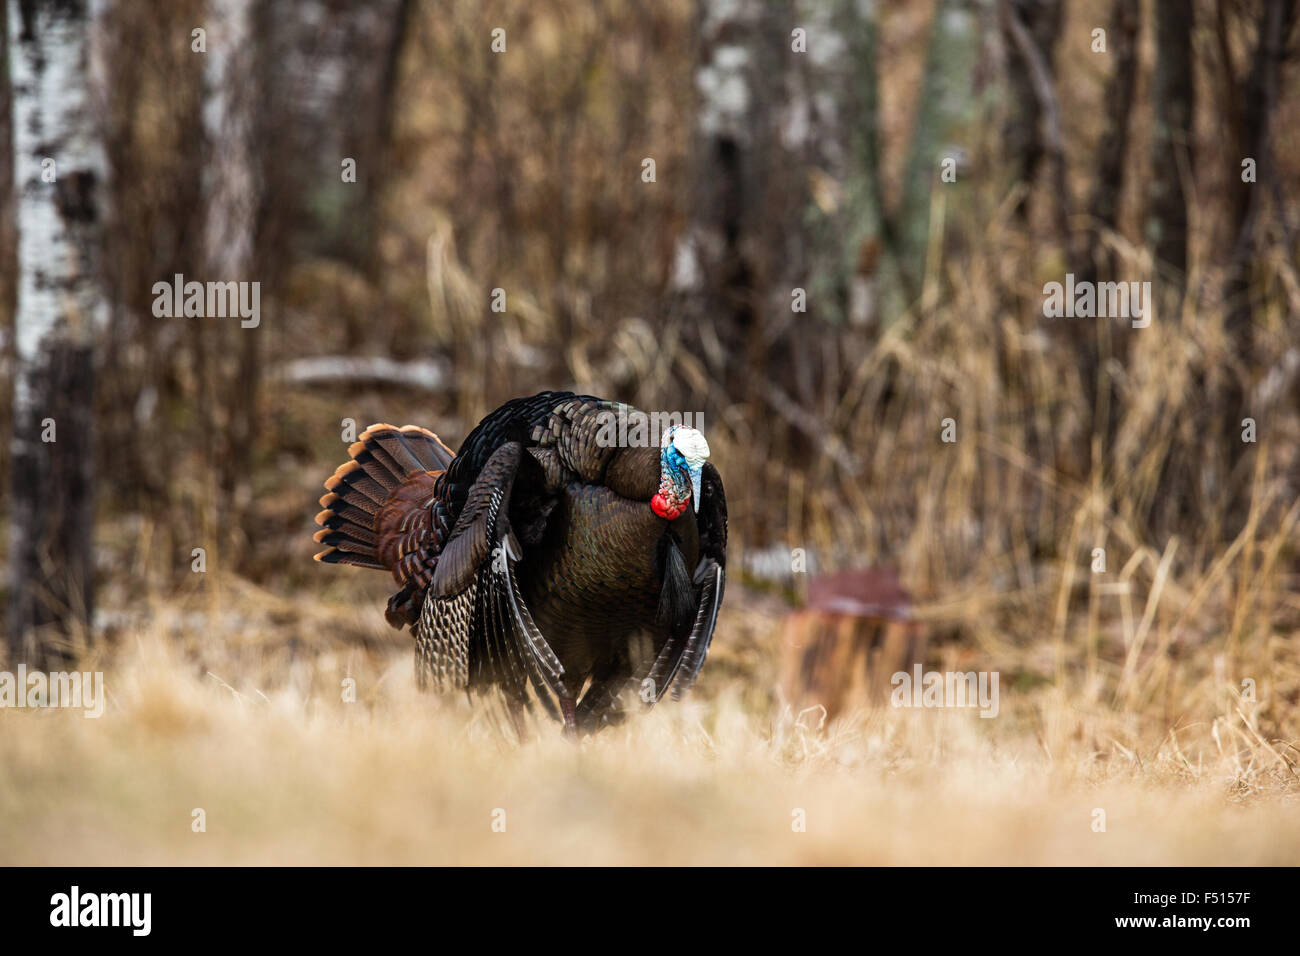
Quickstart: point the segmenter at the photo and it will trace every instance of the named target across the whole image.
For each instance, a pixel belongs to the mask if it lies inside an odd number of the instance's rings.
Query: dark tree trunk
[[[1130,116],[1137,89],[1138,67],[1138,43],[1141,14],[1141,0],[1115,0],[1108,35],[1108,51],[1113,60],[1113,68],[1105,91],[1104,128],[1097,150],[1098,162],[1095,183],[1089,202],[1089,211],[1093,225],[1090,231],[1090,257],[1093,268],[1105,273],[1113,272],[1116,265],[1115,258],[1105,250],[1103,242],[1105,231],[1115,232],[1119,227],[1120,201],[1125,183],[1126,161],[1130,143]]]
[[[1233,125],[1237,141],[1234,156],[1253,158],[1257,165],[1255,183],[1244,182],[1238,168],[1230,178],[1227,234],[1231,243],[1231,257],[1225,278],[1224,297],[1227,310],[1226,326],[1238,359],[1248,365],[1253,352],[1253,311],[1250,293],[1250,268],[1257,251],[1258,219],[1269,192],[1268,185],[1276,173],[1272,150],[1272,121],[1276,111],[1284,42],[1295,20],[1296,4],[1290,0],[1267,0],[1257,26],[1257,41],[1247,80],[1232,98],[1231,105],[1239,106],[1239,115]],[[1231,61],[1223,64],[1229,83],[1235,88]]]
[[[1246,371],[1254,366],[1254,313],[1251,282],[1252,267],[1259,253],[1259,221],[1277,171],[1273,153],[1273,122],[1278,108],[1280,75],[1285,42],[1296,17],[1296,0],[1266,0],[1257,21],[1256,42],[1246,82],[1238,85],[1226,43],[1221,47],[1226,85],[1234,91],[1225,107],[1239,111],[1230,125],[1237,143],[1233,155],[1237,163],[1248,156],[1256,161],[1255,182],[1244,182],[1240,167],[1234,168],[1229,178],[1227,235],[1231,243],[1223,283],[1225,327],[1233,351],[1234,367],[1228,369],[1220,410],[1222,443],[1228,452],[1230,519],[1234,525],[1244,518],[1246,476],[1236,469],[1249,446],[1240,440],[1241,420],[1260,414],[1248,407]]]
[[[1126,163],[1130,141],[1130,116],[1137,88],[1138,68],[1138,42],[1141,17],[1141,0],[1115,0],[1108,32],[1108,53],[1114,62],[1105,92],[1104,127],[1097,149],[1097,167],[1088,209],[1087,256],[1079,272],[1082,281],[1119,281],[1120,260],[1106,245],[1107,235],[1118,232],[1121,199],[1126,181]],[[1103,454],[1111,445],[1119,422],[1119,398],[1114,377],[1108,370],[1114,358],[1121,367],[1126,364],[1131,333],[1127,320],[1108,319],[1092,323],[1079,323],[1076,327],[1081,376],[1090,415],[1093,420],[1092,433],[1101,439]]]
[[[999,17],[1008,52],[1011,108],[1003,125],[1003,140],[1007,153],[1012,159],[1015,180],[1033,187],[1047,153],[1041,129],[1043,111],[1033,78],[1034,66],[1026,56],[1022,43],[1017,42],[1012,16],[1019,21],[1049,74],[1054,71],[1055,44],[1060,34],[1063,6],[1061,0],[1006,0]],[[1023,221],[1028,213],[1028,190],[1016,203],[1015,211]]]
[[[372,185],[362,193],[366,201],[363,211],[365,226],[360,232],[364,244],[361,255],[368,276],[374,281],[378,280],[381,269],[379,250],[379,223],[384,206],[382,185],[390,180],[393,164],[391,144],[401,59],[409,32],[415,6],[414,0],[397,0],[389,22],[375,102],[369,132],[369,152],[372,157],[367,181]]]
[[[1153,86],[1154,130],[1152,145],[1152,171],[1147,231],[1157,265],[1181,290],[1187,271],[1187,200],[1185,184],[1191,178],[1193,167],[1192,142],[1192,122],[1194,111],[1192,52],[1193,7],[1182,0],[1155,0],[1156,61]]]
[[[1068,184],[1065,149],[1055,77],[1052,68],[1052,49],[1056,35],[1044,29],[1044,22],[1050,24],[1054,21],[1040,9],[1038,19],[1030,25],[1022,19],[1025,5],[1004,1],[1000,8],[1002,27],[1015,54],[1016,83],[1026,86],[1033,94],[1036,133],[1030,153],[1035,166],[1048,164],[1049,190],[1057,232],[1068,256],[1073,260],[1081,249],[1071,230],[1073,210]],[[1025,178],[1026,185],[1032,185],[1032,179]],[[1025,170],[1027,178],[1034,170]],[[1026,211],[1022,203],[1022,217]]]

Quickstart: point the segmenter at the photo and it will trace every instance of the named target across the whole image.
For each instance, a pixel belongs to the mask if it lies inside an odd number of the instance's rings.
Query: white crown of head
[[[677,426],[668,430],[661,441],[665,448],[670,441],[687,461],[698,462],[708,458],[710,454],[710,449],[707,441],[702,433],[697,429],[686,426]]]

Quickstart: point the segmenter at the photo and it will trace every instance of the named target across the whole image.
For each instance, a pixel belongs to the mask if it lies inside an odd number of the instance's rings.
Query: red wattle
[[[662,493],[656,493],[651,500],[651,506],[656,515],[667,520],[672,520],[681,515],[684,510],[684,505],[673,506],[669,501]]]

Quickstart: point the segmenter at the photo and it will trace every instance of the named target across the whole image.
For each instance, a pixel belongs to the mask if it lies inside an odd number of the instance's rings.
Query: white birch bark
[[[205,241],[206,279],[218,281],[253,281],[249,274],[254,258],[255,219],[260,189],[256,165],[253,122],[254,104],[249,101],[257,89],[253,74],[256,66],[252,30],[253,0],[212,0],[206,20],[206,39],[204,129],[211,154],[203,177],[206,202]]]
[[[15,321],[15,366],[13,407],[10,638],[11,650],[18,659],[42,661],[49,653],[48,625],[54,625],[56,643],[88,625],[90,616],[93,377],[92,346],[106,313],[97,267],[106,168],[96,134],[90,23],[97,10],[86,3],[9,1],[9,64],[12,81],[14,169],[18,231],[18,297]]]

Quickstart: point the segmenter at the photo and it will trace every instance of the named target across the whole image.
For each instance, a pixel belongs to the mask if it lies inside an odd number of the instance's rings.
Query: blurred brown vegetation
[[[711,2],[250,1],[251,38],[234,76],[252,155],[241,157],[210,117],[213,75],[189,37],[210,13],[200,0],[160,4],[117,0],[97,30],[109,64],[100,124],[111,171],[104,282],[111,315],[99,349],[96,558],[102,614],[94,636],[110,646],[135,632],[140,610],[170,601],[227,613],[243,599],[292,649],[335,640],[389,651],[401,640],[372,624],[386,585],[311,563],[311,520],[320,483],[344,455],[343,420],[425,424],[455,447],[480,416],[508,397],[567,387],[656,409],[699,411],[727,488],[734,546],[728,602],[776,617],[800,591],[800,575],[760,573],[750,555],[806,549],[821,570],[896,565],[931,635],[932,661],[1003,670],[1008,686],[1050,689],[1072,714],[1105,714],[1106,731],[1060,732],[1091,754],[1132,733],[1158,743],[1181,721],[1284,782],[1291,781],[1300,731],[1300,503],[1300,81],[1295,2],[936,0],[882,4]],[[1043,285],[1067,274],[1103,281],[1152,281],[1157,309],[1148,329],[1119,321],[1043,318]],[[263,321],[154,318],[151,287],[173,276],[261,281]],[[227,162],[252,163],[247,274],[212,276],[205,236],[213,178]],[[434,361],[447,374],[433,389],[293,379],[293,360],[343,355]],[[735,617],[704,677],[745,682],[756,713],[775,707],[775,629],[740,628]],[[237,585],[190,572],[192,547]],[[1217,719],[1240,727],[1241,741],[1220,743]],[[1242,158],[1257,160],[1258,182],[1242,184]],[[956,182],[940,181],[943,158],[956,157]],[[357,160],[357,182],[341,181],[342,159]],[[1257,422],[1257,443],[1240,441],[1245,417]],[[793,28],[806,29],[806,53],[791,50]],[[1255,680],[1259,701],[1241,700],[1242,679]],[[1092,573],[1093,549],[1105,548],[1106,573]],[[1094,29],[1107,29],[1107,52],[1092,51]],[[13,311],[12,282],[4,281],[0,312]],[[489,309],[496,288],[508,295],[504,315]],[[939,440],[946,418],[956,421],[956,443]],[[792,311],[793,290],[806,290],[807,312]]]

